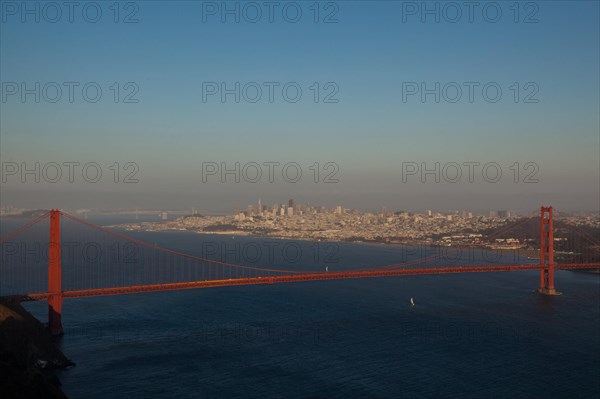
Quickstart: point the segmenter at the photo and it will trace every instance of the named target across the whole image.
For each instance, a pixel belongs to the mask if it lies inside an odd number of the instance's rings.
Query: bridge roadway
[[[67,291],[62,292],[62,298],[75,298],[165,291],[183,290],[201,288],[266,284],[293,282],[351,279],[364,278],[415,275],[429,275],[486,272],[506,272],[530,270],[540,270],[540,265],[500,265],[439,267],[386,270],[382,269],[332,272],[297,274],[292,275],[212,280],[141,285]],[[583,264],[556,264],[554,269],[600,269],[600,263],[585,263]],[[19,298],[22,301],[35,301],[48,300],[50,293],[33,293]]]

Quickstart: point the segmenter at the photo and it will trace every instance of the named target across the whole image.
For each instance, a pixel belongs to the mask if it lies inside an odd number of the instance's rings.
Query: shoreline
[[[403,246],[420,247],[427,247],[433,249],[445,248],[458,251],[476,249],[482,251],[494,252],[504,254],[514,254],[532,259],[539,259],[539,250],[520,248],[495,248],[484,245],[441,245],[425,240],[408,240],[398,241],[345,239],[332,239],[305,237],[295,237],[276,235],[261,234],[240,230],[218,231],[203,231],[188,229],[172,229],[158,230],[136,229],[137,230],[128,229],[119,225],[103,226],[103,227],[117,229],[126,232],[167,233],[186,233],[202,235],[207,235],[226,236],[226,235],[255,238],[294,241],[301,241],[323,243],[350,244],[361,245],[401,247]]]
[[[425,240],[385,241],[353,240],[349,239],[345,240],[304,237],[294,237],[275,235],[258,234],[255,232],[251,232],[240,230],[216,231],[204,231],[188,229],[178,229],[152,230],[138,229],[136,230],[128,229],[119,225],[104,226],[104,227],[122,230],[126,232],[167,233],[173,233],[177,232],[204,235],[211,235],[224,236],[228,235],[254,238],[261,239],[269,239],[289,241],[302,241],[320,243],[347,244],[362,245],[400,247],[404,246],[419,247],[426,247],[433,250],[446,249],[459,252],[466,251],[477,250],[481,253],[498,253],[503,255],[510,254],[521,257],[526,257],[526,260],[539,260],[539,250],[526,248],[495,248],[484,245],[441,245]],[[589,274],[600,274],[600,269],[572,269],[567,271],[579,272]]]

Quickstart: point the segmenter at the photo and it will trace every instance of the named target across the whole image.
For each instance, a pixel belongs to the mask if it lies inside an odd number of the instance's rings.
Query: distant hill
[[[36,210],[31,210],[23,211],[21,214],[7,215],[3,217],[10,218],[28,218],[30,219],[38,217],[44,214],[49,212],[50,210],[43,209],[40,209]]]
[[[600,229],[587,226],[574,226],[559,220],[554,220],[554,247],[557,261],[562,262],[587,263],[600,262],[600,247],[592,242],[593,239],[600,240]],[[540,234],[540,221],[538,217],[523,218],[512,223],[519,225],[506,232],[501,232],[507,225],[481,232],[487,236],[495,235],[495,238],[517,238],[521,240],[531,240],[530,242],[534,247],[539,248]]]

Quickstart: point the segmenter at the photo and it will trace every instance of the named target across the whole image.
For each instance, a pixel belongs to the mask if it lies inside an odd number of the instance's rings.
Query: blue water
[[[65,334],[61,341],[62,349],[78,366],[57,373],[69,398],[286,398],[293,397],[338,398],[361,397],[378,398],[481,398],[492,397],[539,398],[597,398],[600,394],[600,285],[598,275],[559,271],[556,278],[561,297],[545,297],[532,293],[538,282],[538,272],[528,272],[401,277],[221,288],[66,300],[62,311]],[[406,255],[406,248],[359,244],[340,244],[325,251],[320,246],[315,259],[311,242],[294,242],[304,249],[301,259],[281,265],[281,251],[275,251],[274,263],[287,268],[334,269],[393,263]],[[152,239],[160,245],[198,253],[203,242],[222,243],[233,238],[182,233],[136,233],[139,238]],[[41,318],[46,318],[44,303],[31,303],[26,306]],[[262,248],[267,240],[236,236],[237,243],[255,242]],[[250,264],[251,257],[238,254],[243,262]],[[412,296],[417,306],[408,304]]]

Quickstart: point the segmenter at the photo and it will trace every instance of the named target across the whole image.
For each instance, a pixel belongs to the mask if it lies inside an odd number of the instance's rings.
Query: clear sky
[[[477,2],[471,10],[461,2],[354,1],[238,2],[167,1],[109,2],[80,2],[71,10],[59,3],[1,1],[0,68],[2,85],[0,155],[3,164],[2,205],[74,208],[198,208],[208,211],[225,211],[262,199],[263,203],[281,203],[295,197],[297,202],[368,209],[500,209],[531,210],[544,203],[566,210],[597,210],[600,199],[599,1]],[[233,169],[236,161],[247,168],[237,184],[233,176],[205,175],[208,161]],[[264,166],[261,180],[251,183],[253,163],[278,162],[272,184]],[[104,174],[97,184],[82,179],[82,165],[96,161]],[[281,177],[282,165],[293,162],[300,166],[303,177],[294,184]],[[502,179],[495,184],[482,177],[482,166],[494,162],[501,167]],[[421,166],[433,169],[440,162],[440,182],[433,173],[422,183]],[[40,162],[40,183],[32,175],[20,176],[23,166],[33,169]],[[78,162],[72,183],[68,181],[66,162]],[[53,184],[53,162],[62,165],[62,178]],[[452,162],[461,165],[463,174],[457,183],[450,182],[455,175]],[[333,183],[322,182],[335,166],[324,167],[329,161],[336,164]],[[478,161],[471,183],[465,162]],[[234,91],[239,81],[239,92],[221,97],[222,84]],[[439,103],[434,92],[421,97],[422,89],[434,90],[439,81]],[[122,182],[129,171],[138,183]],[[96,88],[102,89],[102,97],[92,103]],[[292,102],[297,87],[303,91],[297,102]],[[496,88],[503,90],[498,102],[493,102]],[[114,162],[121,172],[114,183]],[[314,183],[314,162],[321,172]],[[269,84],[273,89],[273,101],[269,101]],[[417,164],[419,172],[407,174]]]

